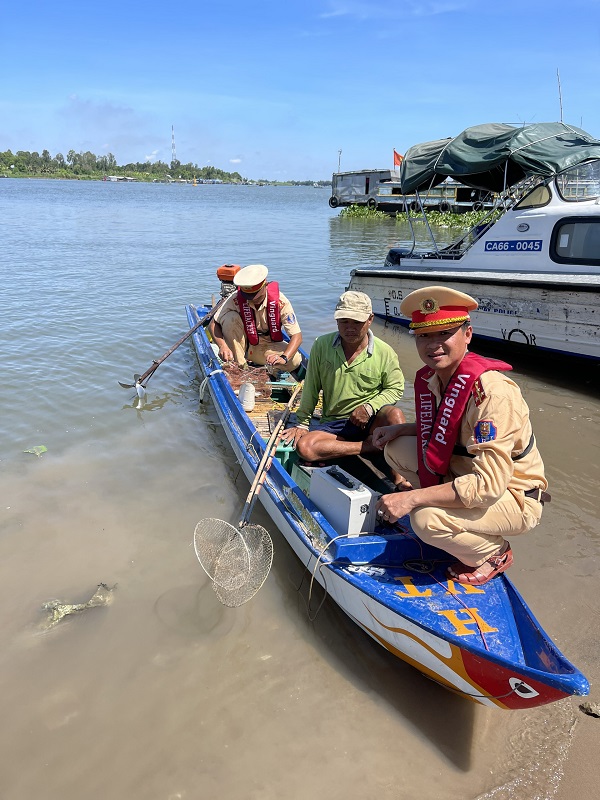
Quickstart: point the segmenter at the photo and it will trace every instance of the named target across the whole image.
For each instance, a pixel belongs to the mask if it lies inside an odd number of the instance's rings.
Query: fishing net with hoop
[[[238,529],[223,520],[208,518],[197,523],[194,533],[194,545],[196,554],[202,567],[212,582],[212,586],[218,598],[225,606],[236,607],[250,600],[262,586],[269,573],[273,558],[273,547],[271,538],[267,530],[260,525],[250,524]]]

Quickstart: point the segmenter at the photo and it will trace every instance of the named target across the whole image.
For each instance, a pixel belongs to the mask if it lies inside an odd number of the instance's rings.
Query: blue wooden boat
[[[447,579],[444,571],[450,559],[447,553],[423,544],[414,534],[406,517],[392,527],[382,527],[372,519],[368,499],[386,490],[381,473],[368,468],[359,458],[312,470],[300,464],[293,449],[281,444],[271,465],[259,498],[276,526],[313,578],[355,623],[393,654],[451,690],[481,704],[506,709],[526,709],[590,691],[586,677],[569,662],[543,630],[510,579],[502,574],[484,586],[465,586]],[[262,396],[252,412],[245,413],[202,326],[192,336],[203,378],[203,391],[209,391],[224,430],[246,477],[252,481],[269,435],[269,428],[293,387],[292,379],[270,382],[270,396]],[[211,309],[189,305],[186,310],[191,328]]]

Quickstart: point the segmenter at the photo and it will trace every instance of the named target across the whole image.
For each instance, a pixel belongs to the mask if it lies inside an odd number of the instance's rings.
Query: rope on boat
[[[325,574],[323,573],[322,568],[326,564],[321,560],[331,545],[338,540],[344,538],[348,538],[349,534],[342,534],[333,538],[320,550],[313,569],[309,586],[309,590],[307,604],[307,613],[308,617],[311,622],[315,621],[327,597],[328,592]],[[319,574],[323,580],[324,596],[313,615],[310,610],[312,595],[312,590],[317,569],[319,569]]]
[[[320,559],[331,544],[335,541],[341,538],[347,538],[348,535],[344,534],[336,537],[330,541],[327,545],[320,553],[312,573],[307,604],[307,614],[310,621],[314,623],[327,597],[326,576],[322,569],[326,564]],[[519,689],[527,687],[527,684],[521,681],[504,694],[498,695],[492,695],[481,692],[475,693],[470,693],[437,680],[430,675],[424,674],[428,678],[433,682],[460,695],[470,697],[476,699],[505,699],[513,694],[517,694]],[[312,589],[317,568],[323,580],[324,596],[313,615],[311,614],[310,607],[312,593]],[[479,623],[478,628],[485,648],[489,650]],[[467,607],[461,599],[456,597],[457,601],[461,603],[468,611]],[[297,589],[299,592],[304,580],[304,574],[302,580]],[[336,561],[330,561],[328,565],[335,565]],[[441,585],[443,585],[430,573],[433,578]],[[378,566],[372,563],[368,566]],[[305,568],[308,569],[308,562]],[[386,567],[389,565],[382,565],[381,566]]]
[[[224,373],[224,370],[219,368],[212,371],[206,375],[200,386],[199,391],[199,402],[202,404],[204,401],[204,393],[207,385],[210,378],[219,373]]]
[[[310,621],[314,622],[324,603],[328,594],[325,574],[322,567],[327,566],[322,559],[331,544],[341,538],[347,538],[349,534],[342,534],[332,539],[320,551],[312,572],[307,603],[307,614]],[[440,560],[430,560],[424,558],[422,544],[417,535],[396,525],[396,530],[405,537],[413,539],[419,547],[421,559],[407,559],[402,565],[406,569],[423,574],[427,574],[443,588],[444,584],[436,578],[433,572],[437,563],[441,563]],[[314,581],[317,569],[323,581],[324,597],[314,613],[311,613],[310,606]],[[273,488],[278,498],[293,514],[305,530],[308,537],[315,544],[313,537],[301,518],[286,497],[282,497],[273,484]],[[480,622],[475,618],[475,623],[485,649],[490,651]],[[457,594],[453,594],[454,599],[469,613],[468,605]],[[391,565],[372,562],[368,566],[386,569]],[[338,562],[333,559],[326,564],[332,566],[339,566]],[[304,575],[296,591],[300,592],[304,579]],[[311,554],[305,568],[308,572],[308,566],[313,555]],[[511,692],[506,695],[498,696],[495,700],[508,696]],[[349,566],[344,562],[342,568]]]
[[[432,560],[424,558],[422,543],[416,534],[410,531],[402,529],[397,525],[397,529],[401,535],[414,540],[419,547],[421,559],[407,559],[401,564],[405,569],[422,574],[427,574],[440,586],[445,589],[444,583],[438,580],[433,573],[436,563],[445,563],[441,560]],[[475,618],[474,620],[481,638],[484,648],[489,651],[489,647],[479,621]],[[470,614],[468,606],[457,594],[453,593],[453,598]],[[391,565],[387,564],[382,564],[375,562],[370,562],[368,566],[375,567],[382,567],[386,569]]]
[[[248,453],[252,449],[253,449],[255,457],[256,457],[258,461],[258,453],[256,449],[253,445],[252,441],[255,435],[260,435],[258,430],[256,427],[249,439],[245,448]]]
[[[307,606],[308,617],[311,622],[315,620],[327,596],[326,578],[322,568],[326,565],[321,559],[332,543],[342,538],[347,538],[349,534],[342,534],[330,540],[324,548],[320,551],[312,573]],[[408,559],[402,564],[406,569],[423,574],[428,574],[440,586],[445,589],[445,585],[434,576],[433,571],[439,560],[430,560],[424,558],[422,543],[414,533],[396,525],[396,530],[403,536],[414,540],[420,550],[421,559]],[[312,616],[310,609],[310,605],[314,580],[317,568],[323,580],[323,585],[325,596]],[[301,524],[314,545],[314,539],[301,518],[288,500],[279,493],[274,485],[275,493],[279,499],[294,515]],[[475,618],[475,623],[485,649],[490,651],[480,622]],[[452,598],[470,614],[467,604],[456,594],[452,594]],[[368,566],[388,569],[390,565],[371,561]],[[326,564],[332,566],[339,566],[338,562],[333,559]],[[304,576],[297,589],[299,593],[304,580]],[[311,554],[305,568],[307,570],[310,562]],[[349,566],[344,561],[342,569]]]
[[[320,551],[311,576],[307,608],[308,617],[311,622],[315,620],[327,596],[326,578],[322,568],[327,565],[321,559],[332,543],[342,538],[347,538],[349,534],[342,534],[330,540],[326,546]],[[400,534],[415,541],[419,546],[421,553],[420,563],[424,566],[420,569],[416,559],[409,559],[401,565],[407,569],[429,575],[440,586],[445,589],[445,585],[434,576],[433,570],[437,561],[426,560],[423,556],[422,543],[414,533],[400,529]],[[310,609],[312,590],[317,569],[323,580],[325,594],[313,616]],[[489,652],[489,647],[479,621],[475,618],[475,623],[485,649]],[[468,605],[456,594],[451,595],[470,615]],[[391,565],[370,562],[368,566],[386,569]],[[331,566],[339,565],[334,559],[326,563]],[[310,558],[305,568],[308,569]],[[347,566],[345,562],[343,568]]]
[[[326,574],[322,571],[326,564],[321,559],[332,543],[343,538],[348,538],[348,534],[343,534],[334,538],[320,551],[312,572],[307,603],[307,614],[310,621],[315,621],[328,595],[326,580]],[[429,675],[425,676],[432,681],[458,694],[476,699],[504,699],[514,694],[518,693],[518,689],[528,687],[525,683],[521,681],[504,694],[498,695],[492,695],[481,692],[475,693],[470,693],[439,681]],[[323,581],[324,595],[313,615],[310,609],[314,580],[318,569]],[[479,624],[477,624],[485,649],[489,650],[486,640]],[[467,606],[456,594],[454,598],[468,610]],[[430,571],[431,576],[439,585],[444,586]],[[297,589],[298,593],[304,580],[304,574],[302,580]],[[327,564],[332,566],[337,564],[334,560]],[[306,571],[310,562],[311,555],[306,566]],[[372,563],[368,566],[379,566]],[[385,567],[390,565],[379,565]]]
[[[424,565],[432,565],[430,570],[414,568],[416,567],[414,560],[407,560],[411,566],[407,566],[406,561],[403,565],[407,569],[420,572],[427,574],[440,586],[445,589],[444,584],[435,577],[433,570],[435,563],[424,558],[422,543],[416,534],[402,530],[401,534],[409,538],[413,538],[415,542],[419,545],[421,557],[420,561]],[[489,647],[485,638],[480,622],[475,618],[474,620],[477,626],[484,648],[489,652]],[[456,593],[451,594],[457,602],[471,615],[467,605]]]
[[[255,429],[251,435],[245,448],[249,454],[252,449],[253,453],[253,456],[258,465],[259,459],[260,461],[257,448],[253,445],[252,441],[255,435],[260,435],[258,429]],[[243,459],[237,461],[239,468],[234,478],[234,483],[237,483],[237,480],[242,470]]]

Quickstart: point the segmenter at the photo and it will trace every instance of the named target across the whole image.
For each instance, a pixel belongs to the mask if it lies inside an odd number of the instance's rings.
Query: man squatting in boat
[[[310,462],[354,455],[367,455],[377,453],[370,434],[375,427],[405,423],[403,411],[394,405],[403,395],[404,378],[396,353],[390,346],[373,335],[370,329],[373,319],[371,299],[363,292],[347,291],[339,297],[334,314],[338,330],[317,338],[311,350],[300,404],[296,414],[297,425],[284,431],[281,438],[288,443],[293,443],[300,457]],[[322,390],[322,417],[319,425],[309,432],[309,423],[318,401]]]
[[[235,361],[242,369],[249,361],[257,365],[268,365],[276,372],[288,372],[296,370],[300,366],[302,359],[298,350],[302,341],[302,334],[291,304],[279,288],[278,282],[273,281],[267,282],[268,269],[265,265],[256,264],[247,266],[237,272],[232,279],[237,291],[232,293],[215,314],[210,327],[212,337],[219,349],[219,356],[223,362]],[[283,341],[282,328],[289,335],[289,342]]]
[[[402,314],[411,319],[409,327],[415,338],[418,354],[426,366],[418,370],[415,381],[416,422],[375,429],[372,441],[383,450],[387,463],[405,479],[400,492],[382,496],[376,505],[381,519],[392,522],[409,513],[413,530],[423,541],[446,551],[459,560],[448,568],[447,577],[460,583],[483,584],[513,564],[511,547],[504,537],[526,533],[540,523],[544,501],[549,501],[543,463],[532,432],[528,408],[516,383],[502,372],[512,369],[511,365],[468,352],[473,332],[468,313],[479,306],[473,297],[445,287],[429,286],[410,293],[399,306]]]

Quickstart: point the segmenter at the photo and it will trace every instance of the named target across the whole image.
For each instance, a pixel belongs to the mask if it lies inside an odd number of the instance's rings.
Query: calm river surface
[[[597,758],[600,721],[581,714],[576,699],[524,713],[487,710],[454,697],[386,653],[327,602],[313,624],[306,617],[302,569],[259,506],[254,517],[273,533],[276,553],[272,574],[254,600],[236,610],[220,606],[190,546],[195,523],[204,517],[236,518],[248,491],[210,406],[199,407],[197,367],[187,342],[157,372],[150,383],[148,406],[137,411],[131,393],[118,387],[165,352],[186,330],[184,304],[205,301],[219,289],[214,270],[222,263],[265,263],[293,302],[309,347],[317,334],[332,329],[332,310],[354,267],[379,265],[400,234],[395,222],[346,222],[328,207],[326,189],[95,183],[1,179],[0,184],[2,305],[0,327],[2,376],[0,430],[0,685],[0,796],[4,800],[111,800],[364,798],[442,800],[575,798]],[[521,359],[515,373],[530,406],[553,497],[538,531],[514,541],[515,563],[510,575],[552,638],[590,679],[593,699],[598,700],[600,620],[599,447],[600,405],[584,374],[575,380],[561,366],[543,369]],[[114,588],[112,605],[71,616],[47,631],[44,601],[87,602],[101,581]],[[375,331],[396,347],[409,382],[418,366],[411,339],[401,331],[376,324]],[[42,457],[23,451],[44,445]],[[411,409],[411,382],[404,407]]]

